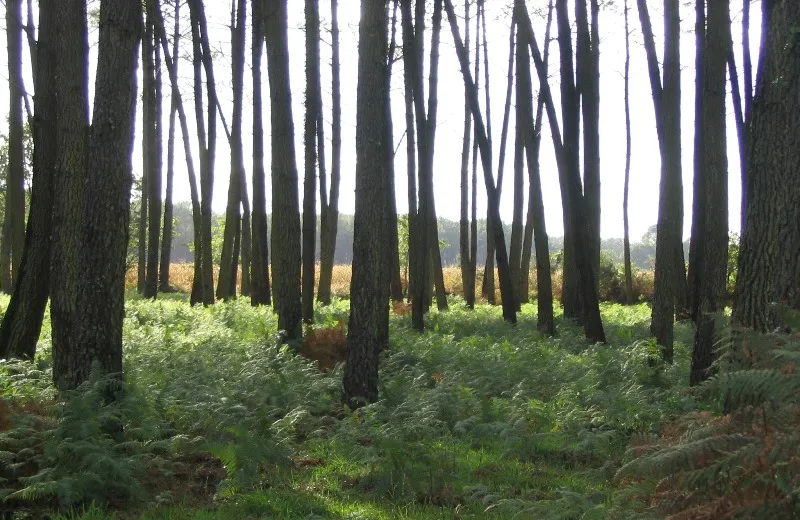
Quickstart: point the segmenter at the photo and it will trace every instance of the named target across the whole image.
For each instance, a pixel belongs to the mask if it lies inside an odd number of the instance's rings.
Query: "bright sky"
[[[625,130],[623,96],[624,26],[621,1],[616,1],[602,8],[600,21],[602,237],[622,237],[622,206],[625,150]],[[638,240],[657,219],[660,163],[650,87],[635,0],[630,0],[631,48],[632,57],[630,78],[633,144],[629,210],[632,240]],[[439,101],[434,180],[438,216],[456,220],[459,216],[459,187],[464,107],[463,84],[448,23],[443,24],[439,77]],[[340,212],[352,214],[354,207],[356,99],[359,4],[356,0],[340,0],[342,107],[342,177]],[[683,167],[685,212],[684,237],[690,236],[694,108],[694,14],[691,6],[682,6],[682,32],[681,36],[682,86]],[[495,155],[499,147],[507,68],[510,0],[488,0],[487,8],[493,134]],[[229,2],[206,0],[208,21],[211,33],[218,93],[229,124],[232,109]],[[303,2],[291,0],[289,17],[290,63],[299,179],[302,185],[303,169],[302,139],[304,84],[304,61]],[[558,178],[548,124],[544,122],[541,160],[542,176],[548,233],[553,237],[563,234]],[[738,152],[732,106],[728,98],[729,211],[731,231],[738,231],[740,194]],[[330,162],[330,69],[329,0],[319,0],[323,27],[322,76],[327,141],[326,158]],[[230,158],[225,137],[220,126],[213,208],[223,213],[226,201]],[[248,109],[252,95],[250,35],[248,22],[245,81],[244,144],[248,179],[252,171],[252,111]],[[402,61],[394,67],[392,98],[396,148],[400,143],[404,127]],[[398,212],[407,212],[406,156],[404,143],[396,154],[396,187]],[[510,222],[512,214],[513,139],[509,140],[505,169],[507,178],[501,202],[501,216]],[[182,145],[177,129],[175,200],[189,200],[189,190]],[[184,58],[180,63],[182,93],[192,135],[194,137],[191,62]],[[543,40],[547,0],[527,1],[541,47]],[[659,55],[663,49],[663,2],[649,1]],[[266,168],[269,173],[269,89],[264,58],[264,76]],[[732,7],[734,44],[739,64],[741,56],[740,1]],[[553,42],[550,56],[551,85],[558,104],[558,47]],[[751,15],[753,61],[757,60],[761,11],[754,8]],[[141,174],[140,112],[133,160],[135,176]],[[485,192],[479,171],[479,216],[486,213]],[[97,33],[93,28],[90,37],[92,70],[95,62]],[[5,45],[0,52],[0,74],[7,79]],[[32,91],[26,45],[24,63],[27,90]],[[165,153],[169,98],[164,98],[164,127]],[[183,41],[182,58],[191,56],[189,39]],[[0,113],[8,113],[8,97],[0,97]],[[182,33],[188,28],[188,7],[181,11],[186,16]],[[167,13],[167,30],[171,33],[171,13]],[[192,142],[197,165],[197,144]],[[425,34],[430,37],[430,17]],[[493,157],[496,176],[498,158]],[[510,128],[515,124],[512,109]],[[90,96],[93,92],[93,78],[90,82]],[[270,208],[269,181],[267,199]],[[3,116],[3,132],[7,124]]]

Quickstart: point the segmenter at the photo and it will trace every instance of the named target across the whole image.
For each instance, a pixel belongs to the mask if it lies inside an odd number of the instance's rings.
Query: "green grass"
[[[127,404],[118,412],[127,431],[136,431],[143,446],[167,439],[172,453],[210,452],[223,461],[227,473],[213,500],[194,500],[190,494],[151,492],[148,498],[114,507],[78,505],[58,518],[178,519],[311,518],[355,519],[530,518],[603,518],[620,505],[612,477],[625,460],[630,434],[657,433],[664,422],[699,406],[686,387],[692,330],[678,324],[674,366],[663,367],[648,332],[650,310],[645,306],[604,305],[602,309],[609,345],[590,345],[579,329],[557,315],[558,337],[546,338],[536,331],[535,305],[525,305],[515,328],[503,322],[499,307],[480,306],[471,312],[456,298],[448,312],[430,314],[424,335],[412,331],[409,317],[391,317],[391,345],[381,365],[381,401],[352,413],[340,405],[342,368],[321,375],[314,364],[275,344],[277,320],[269,308],[253,309],[246,298],[208,308],[189,307],[180,296],[147,301],[132,296],[128,299],[124,333]],[[49,332],[44,334],[35,368],[0,368],[0,386],[6,396],[35,397],[49,391]],[[329,307],[316,309],[317,324],[332,326],[347,315],[347,301],[337,301]],[[151,468],[157,459],[166,478],[177,470],[170,460],[146,458]]]

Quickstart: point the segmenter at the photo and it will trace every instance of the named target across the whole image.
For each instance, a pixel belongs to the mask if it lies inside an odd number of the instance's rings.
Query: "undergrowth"
[[[679,486],[668,490],[660,483],[665,474],[647,469],[662,463],[650,458],[680,446],[678,430],[699,438],[726,415],[711,395],[734,373],[732,360],[706,388],[710,396],[699,400],[686,386],[692,332],[685,324],[676,328],[675,364],[664,367],[648,334],[649,312],[646,306],[603,305],[609,345],[589,345],[575,326],[558,316],[558,337],[544,337],[536,330],[535,305],[524,305],[517,327],[504,324],[499,309],[483,305],[470,312],[456,296],[449,312],[430,314],[424,335],[411,330],[407,312],[392,315],[391,344],[381,363],[381,401],[352,412],[341,405],[341,348],[348,311],[346,300],[318,309],[305,343],[279,346],[276,318],[268,308],[253,309],[245,299],[206,308],[189,306],[177,296],[153,301],[128,299],[125,326],[125,383],[96,372],[86,386],[58,400],[50,385],[48,343],[44,339],[36,363],[0,362],[0,476],[5,510],[52,511],[53,518],[131,518],[154,519],[227,518],[500,518],[603,518],[661,516],[675,511],[664,505],[687,489]],[[740,394],[728,392],[728,416],[743,408]],[[110,387],[123,393],[112,404],[103,400]],[[776,373],[797,377],[780,365]],[[762,406],[750,399],[744,410]]]

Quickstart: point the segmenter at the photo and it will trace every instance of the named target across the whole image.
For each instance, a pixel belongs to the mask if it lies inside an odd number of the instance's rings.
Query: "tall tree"
[[[697,322],[700,286],[702,266],[705,228],[704,224],[706,210],[705,205],[706,201],[703,171],[704,167],[704,135],[706,127],[703,123],[704,103],[706,98],[705,85],[705,80],[706,24],[706,0],[695,0],[695,68],[696,72],[695,83],[695,118],[693,160],[693,193],[691,231],[687,281],[689,301],[689,310],[693,321]]]
[[[750,22],[751,0],[743,0],[742,19],[742,54],[743,92],[739,88],[739,82],[734,53],[730,52],[729,61],[729,67],[731,79],[732,95],[736,118],[736,123],[740,163],[741,183],[740,236],[744,234],[747,217],[747,207],[749,194],[751,190],[751,180],[748,172],[749,160],[749,131],[752,119],[753,97],[753,87],[752,64],[750,45]],[[731,42],[731,52],[733,49],[733,42]]]
[[[680,54],[679,49],[680,31],[679,0],[664,0],[664,23],[665,29],[663,87],[648,8],[645,0],[637,0],[647,59],[661,159],[661,175],[659,195],[659,215],[657,229],[655,274],[651,330],[662,350],[664,360],[671,361],[673,354],[673,327],[676,308],[684,309],[686,301],[686,281],[682,241],[683,219],[683,193],[681,167],[680,82]]]
[[[413,37],[413,28],[407,28],[409,14],[405,13],[403,4],[401,2],[403,41],[404,85],[404,96],[406,139],[406,147],[408,214],[408,244],[407,248],[409,268],[408,293],[408,300],[413,303],[414,294],[416,294],[416,280],[419,276],[419,269],[417,263],[417,255],[412,254],[416,247],[418,221],[417,180],[417,162],[416,158],[417,148],[417,140],[415,127],[414,98],[414,83],[412,72],[415,65],[415,56],[411,51],[411,40],[406,39],[407,30]],[[412,308],[412,322],[414,320]]]
[[[157,296],[161,228],[162,156],[163,145],[162,132],[162,119],[163,105],[161,93],[160,51],[155,39],[156,10],[160,10],[159,0],[146,0],[146,17],[144,38],[142,42],[144,85],[144,110],[149,114],[143,129],[143,136],[146,144],[143,148],[145,153],[144,162],[147,177],[146,190],[142,196],[147,198],[148,223],[147,230],[147,261],[144,297],[153,298]]]
[[[496,257],[498,268],[504,320],[512,324],[516,323],[515,297],[513,291],[513,282],[510,275],[509,263],[504,234],[499,212],[499,202],[495,185],[491,170],[492,165],[491,154],[486,128],[479,110],[478,93],[471,75],[466,57],[466,52],[459,33],[458,24],[453,7],[452,0],[444,0],[444,4],[451,30],[454,39],[464,81],[467,87],[472,114],[476,124],[476,138],[479,144],[484,175],[484,182],[487,194],[488,204],[492,219],[492,235],[495,243]]]
[[[703,107],[701,123],[703,127],[703,146],[701,172],[705,215],[702,216],[703,234],[701,272],[697,273],[699,280],[699,291],[696,296],[698,312],[691,367],[690,384],[697,384],[708,378],[713,358],[713,347],[717,336],[716,315],[724,310],[728,239],[728,210],[727,176],[728,172],[726,118],[726,72],[727,60],[730,53],[730,27],[729,0],[720,0],[708,3],[708,13],[704,40],[703,67]]]
[[[53,375],[57,388],[71,388],[77,380],[72,374],[75,361],[76,315],[79,311],[77,304],[78,275],[85,267],[80,265],[82,240],[84,200],[88,177],[87,161],[88,155],[89,116],[88,95],[88,38],[86,0],[73,2],[55,2],[54,8],[59,21],[55,36],[56,48],[60,50],[55,67],[55,95],[57,107],[57,141],[54,191],[59,197],[54,197],[53,214],[53,240],[51,254],[51,311],[53,354]]]
[[[235,297],[236,293],[238,265],[238,255],[234,253],[236,239],[241,233],[241,224],[242,218],[241,209],[242,193],[245,188],[242,185],[244,165],[244,155],[242,141],[242,128],[244,72],[247,5],[246,0],[237,0],[235,7],[235,22],[231,27],[232,44],[231,60],[232,64],[233,106],[230,143],[231,151],[231,166],[226,211],[225,226],[220,263],[220,271],[216,295],[222,299],[227,300]]]
[[[57,116],[55,66],[60,54],[56,33],[60,22],[55,11],[56,0],[41,0],[39,15],[39,39],[36,45],[37,58],[35,66],[34,85],[36,94],[34,102],[33,138],[34,142],[30,216],[28,220],[23,255],[13,294],[4,314],[0,328],[0,358],[19,357],[30,359],[34,357],[49,293],[51,246],[55,170],[57,151]]]
[[[392,1],[391,32],[387,61],[386,73],[388,78],[386,84],[387,111],[385,129],[387,142],[391,144],[385,148],[386,155],[388,178],[387,200],[388,199],[387,216],[389,229],[388,234],[389,246],[387,252],[389,256],[390,270],[390,295],[393,302],[403,302],[403,290],[400,272],[401,268],[399,250],[398,220],[395,184],[395,168],[394,131],[391,104],[391,80],[396,50],[397,14],[399,6],[399,0]],[[323,149],[320,145],[320,178],[323,179],[322,170],[323,161],[322,156]],[[321,125],[319,125],[317,136],[321,136]],[[319,143],[323,141],[318,138]]]
[[[747,217],[738,262],[737,285],[732,318],[740,325],[760,331],[769,331],[783,324],[782,307],[800,309],[800,207],[797,203],[800,192],[800,117],[800,54],[796,49],[800,24],[800,5],[790,0],[775,0],[762,3],[762,40],[752,112],[752,121],[749,133],[749,177],[751,188],[747,203]]]
[[[288,340],[299,338],[301,331],[301,244],[298,193],[298,180],[294,142],[294,127],[291,105],[287,17],[287,0],[266,0],[264,13],[266,46],[268,59],[268,77],[270,86],[272,141],[272,215],[273,229],[271,235],[275,309],[279,318],[279,329],[284,331]]]
[[[544,97],[544,104],[549,122],[556,158],[563,201],[567,201],[564,220],[568,220],[574,231],[571,241],[577,272],[580,276],[579,285],[581,292],[580,297],[584,311],[583,316],[584,335],[594,342],[605,342],[605,334],[600,314],[595,275],[586,252],[587,232],[585,209],[581,195],[581,182],[578,155],[568,153],[569,148],[564,143],[558,121],[545,65],[527,12],[523,11],[520,17],[520,22],[530,36],[528,43],[536,68],[540,86],[540,92]]]
[[[343,386],[345,401],[352,406],[376,401],[378,397],[378,362],[380,352],[388,346],[389,328],[388,298],[389,294],[388,265],[384,250],[373,245],[386,243],[388,229],[385,218],[387,181],[384,129],[386,113],[386,64],[387,29],[383,0],[362,0],[359,39],[356,134],[356,201],[354,229],[353,269],[351,287],[351,310],[348,328],[348,345]]]
[[[624,92],[625,119],[626,125],[626,151],[623,196],[623,225],[624,231],[623,246],[626,301],[629,305],[634,303],[632,277],[631,256],[628,209],[631,156],[632,139],[631,134],[630,101],[630,37],[628,0],[624,1],[625,38]]]
[[[466,305],[470,308],[474,308],[475,298],[475,273],[472,268],[473,264],[471,249],[469,211],[469,173],[471,142],[472,119],[465,86],[464,125],[462,147],[462,158],[460,174],[460,209],[459,232],[459,253],[462,278],[462,289]],[[465,0],[464,4],[465,18],[465,24],[464,43],[467,63],[469,63],[470,37],[469,27],[470,21],[470,0]]]
[[[516,47],[520,50],[516,51],[516,65],[517,77],[515,95],[516,116],[513,171],[513,190],[512,221],[509,251],[511,274],[514,281],[517,310],[520,310],[523,299],[523,280],[522,251],[524,230],[523,217],[524,198],[525,136],[525,113],[526,105],[532,96],[532,91],[529,96],[524,84],[526,79],[522,77],[524,64],[521,62],[525,61],[529,64],[530,59],[528,53],[519,48],[525,45],[524,36],[521,31],[516,31]]]
[[[65,372],[54,370],[54,377],[63,387],[74,388],[88,378],[94,361],[98,361],[103,369],[111,373],[120,373],[122,369],[122,330],[124,315],[125,264],[130,206],[131,166],[136,98],[137,48],[141,32],[141,3],[137,0],[102,0],[100,6],[100,25],[94,107],[88,153],[88,183],[83,225],[77,302],[81,312],[76,315],[78,335],[70,350],[71,357]]]
[[[318,93],[320,89],[320,35],[319,4],[318,0],[305,0],[306,50],[306,71],[304,142],[304,151],[305,167],[302,224],[302,318],[307,323],[313,322],[314,285],[315,281],[316,224],[316,197],[317,153],[317,125],[320,110]]]
[[[331,0],[331,67],[332,81],[331,85],[332,93],[332,148],[330,186],[329,194],[321,194],[322,208],[320,219],[321,236],[320,241],[320,277],[318,293],[318,300],[325,305],[330,303],[333,262],[338,224],[338,205],[341,165],[341,93],[340,70],[340,51],[338,13],[338,0]],[[319,185],[322,187],[322,178]]]
[[[263,107],[262,94],[262,78],[261,65],[264,46],[264,29],[263,0],[252,0],[252,16],[253,20],[252,41],[253,118],[253,205],[252,228],[253,238],[252,245],[251,284],[251,304],[254,306],[271,304],[271,296],[269,274],[267,213],[265,192],[266,186],[264,163],[264,134],[262,118]]]
[[[2,248],[0,248],[0,288],[5,292],[11,294],[14,286],[14,281],[18,277],[25,239],[25,203],[23,125],[22,103],[24,94],[24,88],[22,72],[22,35],[21,0],[7,0],[6,5],[6,19],[9,98],[8,168],[6,184],[5,211],[2,234]]]
[[[169,284],[174,212],[173,207],[175,148],[176,121],[178,110],[178,99],[172,92],[171,96],[168,128],[166,185],[164,207],[159,278],[159,291],[164,292],[173,290]],[[176,56],[179,52],[180,32],[180,2],[175,2],[175,12],[173,34],[173,43],[172,56]],[[160,35],[156,27],[156,47],[160,46]]]

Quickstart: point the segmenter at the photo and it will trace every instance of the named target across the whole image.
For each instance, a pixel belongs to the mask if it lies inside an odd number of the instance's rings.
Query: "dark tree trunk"
[[[175,101],[175,107],[179,120],[189,181],[192,210],[194,249],[194,276],[190,301],[192,305],[202,302],[201,268],[202,264],[201,251],[201,209],[196,176],[187,119],[178,85],[178,60],[173,58],[178,48],[177,32],[178,26],[175,31],[176,37],[172,54],[170,53],[162,16],[159,10],[157,14],[157,28],[159,41],[164,55],[171,86],[171,95]],[[179,19],[179,8],[175,14],[176,20]]]
[[[148,149],[147,139],[143,132],[142,138],[143,164],[142,176],[140,184],[140,200],[138,228],[137,261],[137,292],[142,295],[145,290],[146,278],[148,225],[147,227],[148,207],[148,184],[147,176],[149,168],[146,166]],[[143,109],[142,114],[142,118],[143,126],[147,126],[149,118],[147,111]],[[146,74],[143,74],[143,91],[147,90],[148,82]]]
[[[300,338],[302,317],[301,300],[301,241],[298,193],[298,179],[294,141],[294,127],[291,105],[291,91],[289,77],[289,65],[287,16],[287,0],[268,0],[265,4],[265,35],[268,60],[268,75],[270,88],[272,141],[272,208],[273,230],[271,234],[275,309],[279,318],[279,330],[285,331],[287,340]]]
[[[81,0],[76,2],[57,2],[54,7],[59,21],[55,34],[55,48],[59,50],[55,68],[55,86],[57,136],[54,187],[53,224],[51,259],[51,311],[53,354],[53,379],[58,388],[71,388],[82,379],[76,372],[76,332],[77,314],[87,311],[77,306],[78,275],[86,266],[81,264],[85,191],[87,185],[87,162],[89,123],[88,92],[88,39],[86,1]]]
[[[388,224],[389,228],[388,235],[389,246],[388,251],[390,267],[390,296],[393,302],[403,302],[403,291],[400,268],[398,225],[398,219],[396,203],[394,156],[395,158],[394,141],[393,120],[391,108],[391,80],[396,48],[397,11],[399,6],[399,0],[394,0],[393,5],[391,23],[391,34],[387,60],[386,103],[387,109],[385,129],[386,129],[386,142],[390,144],[385,148],[387,164],[388,180],[387,200],[388,206]]]
[[[264,20],[262,0],[252,0],[252,16],[253,20],[252,43],[253,116],[253,193],[251,287],[250,297],[252,306],[267,305],[271,303],[269,272],[267,215],[266,204],[266,185],[264,163],[264,134],[262,116],[263,111],[262,88],[262,69],[261,65],[264,46]]]
[[[246,173],[244,165],[244,157],[242,154],[242,163],[240,184],[241,190],[242,213],[241,226],[241,270],[242,274],[240,291],[242,295],[249,295],[251,290],[252,239],[252,230],[251,209],[247,186]]]
[[[318,95],[320,79],[319,18],[319,9],[318,0],[305,0],[306,50],[306,60],[305,76],[306,83],[305,100],[304,149],[305,168],[302,223],[302,320],[307,323],[313,323],[313,313],[315,270],[316,224],[317,124],[320,107],[318,105]]]
[[[515,112],[516,116],[513,171],[513,190],[512,221],[509,251],[511,276],[514,282],[515,294],[517,298],[515,304],[518,312],[521,308],[521,303],[527,299],[527,289],[523,287],[523,273],[522,258],[524,227],[523,221],[524,191],[525,143],[525,104],[529,102],[532,97],[532,93],[527,92],[523,84],[526,80],[521,76],[524,74],[522,60],[529,62],[529,55],[520,48],[525,44],[521,31],[517,31],[516,40],[516,47],[520,50],[516,51],[516,63],[517,77],[515,93]]]
[[[462,289],[466,305],[470,309],[474,308],[475,300],[475,274],[472,269],[473,261],[471,256],[469,218],[469,168],[470,160],[472,120],[465,87],[465,101],[464,124],[462,147],[462,158],[460,174],[460,209],[459,232],[459,247],[460,265],[462,277]],[[469,0],[465,0],[465,27],[464,44],[467,55],[466,60],[469,64],[469,47],[470,43],[469,34],[470,13],[469,8],[470,4]]]
[[[480,149],[489,209],[493,222],[492,233],[495,244],[501,293],[503,314],[504,319],[512,324],[516,324],[515,300],[513,289],[513,282],[511,278],[504,234],[500,218],[498,197],[491,171],[491,152],[486,128],[479,110],[478,93],[471,75],[468,64],[465,49],[459,33],[457,20],[451,0],[443,0],[460,63],[462,73],[469,97],[470,106],[476,125],[476,136]]]
[[[143,134],[148,144],[145,159],[147,174],[147,195],[148,227],[147,262],[144,294],[145,298],[155,298],[158,290],[158,280],[161,226],[162,157],[163,142],[162,137],[162,99],[161,90],[160,53],[157,45],[154,45],[156,10],[160,10],[158,0],[146,0],[146,22],[144,39],[142,45],[144,60],[143,74],[145,75],[144,110],[149,112],[148,122],[143,129]]]
[[[534,60],[540,84],[540,92],[543,96],[555,149],[562,195],[562,200],[570,201],[570,209],[569,220],[573,223],[575,232],[572,236],[572,244],[577,271],[580,275],[581,299],[584,306],[584,333],[587,338],[596,342],[605,342],[605,335],[599,309],[599,304],[593,270],[590,265],[585,250],[587,225],[584,206],[582,202],[580,184],[581,182],[577,155],[570,156],[562,140],[560,128],[557,123],[556,112],[547,76],[547,72],[527,12],[523,11],[519,19],[530,36],[528,43]]]
[[[686,281],[682,240],[683,218],[683,192],[681,172],[680,79],[680,65],[679,42],[680,34],[678,0],[665,0],[664,22],[665,26],[664,78],[662,87],[650,17],[645,0],[637,0],[645,45],[661,156],[661,174],[659,198],[659,213],[651,332],[662,349],[662,355],[665,361],[672,362],[673,328],[676,306],[682,310],[686,304]]]
[[[340,76],[338,6],[338,0],[331,0],[331,39],[332,57],[331,61],[332,83],[332,147],[330,189],[325,211],[321,218],[320,257],[320,278],[318,292],[318,300],[324,305],[330,304],[331,294],[332,273],[338,224],[338,204],[341,164],[341,95]]]
[[[98,361],[104,371],[118,374],[122,372],[122,334],[124,315],[125,267],[130,204],[131,170],[136,92],[137,49],[141,32],[141,3],[137,0],[112,1],[104,0],[100,3],[99,45],[93,119],[88,157],[88,183],[82,236],[83,240],[77,297],[78,307],[81,311],[77,318],[78,334],[68,365],[56,375],[54,364],[54,376],[61,388],[74,388],[89,377],[93,362]]]
[[[386,243],[388,228],[386,221],[386,195],[388,175],[386,171],[386,145],[384,128],[386,113],[386,62],[387,28],[383,0],[362,0],[359,34],[359,51],[356,132],[356,202],[354,228],[354,241],[351,292],[351,310],[348,328],[347,360],[343,382],[345,403],[356,407],[368,402],[375,402],[378,397],[378,364],[380,352],[388,346],[389,328],[388,297],[389,293],[387,256],[381,248],[374,245]]]
[[[6,19],[9,96],[9,123],[5,210],[3,229],[0,278],[0,289],[9,294],[13,293],[14,283],[19,274],[25,239],[25,201],[24,168],[23,123],[22,105],[24,90],[22,71],[22,51],[21,0],[7,0],[6,5]]]
[[[704,133],[706,128],[703,122],[703,115],[705,96],[705,72],[704,67],[706,46],[705,41],[706,25],[705,0],[695,0],[695,43],[696,47],[695,64],[696,73],[695,88],[695,118],[693,160],[694,177],[693,181],[692,216],[687,284],[689,297],[689,310],[693,321],[697,323],[700,286],[700,273],[702,269],[705,227],[704,222],[706,212],[705,205],[705,178],[703,174]]]
[[[631,258],[629,226],[628,205],[632,140],[631,135],[630,102],[629,88],[630,66],[630,33],[627,0],[625,0],[624,10],[625,26],[625,54],[624,77],[624,98],[626,129],[626,152],[623,197],[623,218],[624,236],[623,240],[624,256],[624,266],[626,301],[629,305],[634,303]]]
[[[520,24],[519,30],[522,37],[518,52],[526,58],[521,61],[518,73],[518,80],[523,89],[524,104],[523,117],[526,158],[527,159],[529,184],[527,219],[523,247],[522,269],[525,276],[529,270],[532,244],[535,240],[537,279],[537,329],[543,333],[551,336],[555,333],[552,290],[548,237],[546,228],[539,162],[544,99],[540,92],[538,98],[536,118],[534,123],[532,107],[532,85],[528,45],[529,37],[524,24]],[[544,54],[545,65],[549,54],[549,37],[552,18],[552,9],[553,5],[552,0],[549,5]],[[517,0],[515,6],[517,19],[520,20],[521,12],[525,7],[521,0]],[[523,288],[527,293],[528,287],[527,275]]]
[[[747,219],[747,208],[748,200],[752,187],[752,182],[749,173],[749,130],[752,122],[753,92],[752,61],[750,47],[750,19],[751,1],[745,0],[743,4],[742,17],[742,49],[743,59],[742,63],[744,88],[742,113],[739,118],[742,123],[739,138],[741,170],[741,198],[740,237],[744,235]]]
[[[166,186],[164,209],[163,231],[161,243],[161,251],[159,281],[159,291],[164,292],[172,291],[169,282],[173,226],[172,222],[174,213],[173,206],[174,169],[175,153],[175,130],[177,111],[177,98],[173,95],[171,99],[168,134],[167,157]],[[179,37],[176,30],[174,37],[176,45]],[[173,55],[177,54],[173,49]]]
[[[702,114],[703,138],[702,171],[705,204],[704,227],[704,238],[701,265],[703,270],[698,273],[700,290],[697,296],[697,321],[691,365],[690,384],[696,385],[708,378],[713,360],[714,345],[717,338],[716,315],[724,310],[724,299],[726,292],[726,278],[728,235],[728,210],[727,175],[728,171],[726,119],[726,66],[730,50],[730,21],[728,0],[721,0],[716,2],[709,2],[703,60],[703,110]]]
[[[30,215],[28,220],[22,261],[12,297],[3,317],[0,329],[0,358],[17,357],[33,359],[36,349],[49,292],[54,174],[57,154],[56,125],[57,110],[56,99],[55,65],[61,51],[55,34],[60,22],[55,11],[56,0],[41,0],[39,15],[40,38],[37,44],[37,56],[34,80],[35,87],[33,131],[34,149]]]
[[[414,252],[416,248],[415,242],[417,234],[417,219],[418,215],[417,190],[416,133],[414,119],[413,85],[412,74],[413,61],[411,53],[403,51],[404,73],[404,95],[406,138],[407,174],[407,192],[409,212],[408,217],[408,251],[409,277],[407,290],[408,294],[408,300],[412,303],[415,290],[416,278],[419,276],[416,259]],[[402,30],[405,31],[405,25]]]
[[[749,137],[749,180],[751,187],[748,199],[746,225],[739,254],[736,293],[732,317],[737,324],[763,332],[785,325],[783,308],[800,309],[800,206],[797,202],[800,198],[800,55],[795,47],[799,38],[795,29],[800,25],[800,6],[792,0],[779,0],[762,4],[762,39]]]

